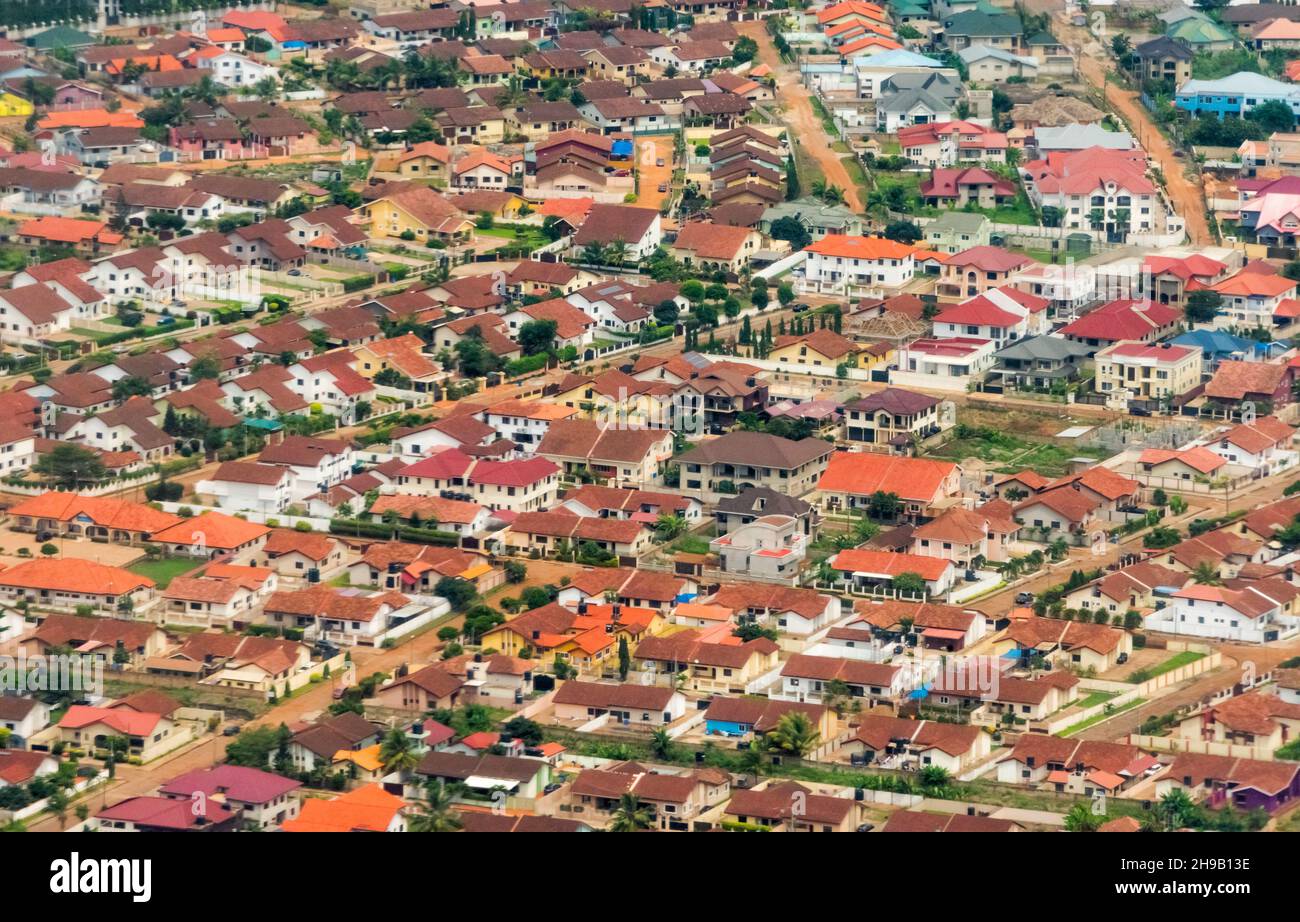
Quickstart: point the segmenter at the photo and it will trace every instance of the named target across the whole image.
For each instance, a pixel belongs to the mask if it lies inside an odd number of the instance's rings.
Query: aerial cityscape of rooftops
[[[0,830],[37,832],[1300,832],[1300,5],[1168,0],[50,0],[0,0]]]

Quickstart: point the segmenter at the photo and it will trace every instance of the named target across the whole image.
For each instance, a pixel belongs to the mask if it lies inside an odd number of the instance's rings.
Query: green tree
[[[1187,297],[1185,305],[1185,317],[1190,327],[1196,323],[1208,323],[1213,321],[1222,304],[1222,297],[1219,292],[1207,289],[1202,289],[1190,293]]]
[[[635,832],[649,829],[653,820],[651,812],[641,804],[637,796],[629,792],[621,795],[618,806],[612,814],[612,820],[608,828],[612,832]]]
[[[520,326],[516,340],[525,356],[551,352],[555,348],[557,332],[557,322],[552,319],[535,319],[524,323]]]
[[[381,742],[379,757],[386,772],[397,772],[403,775],[411,771],[419,764],[420,758],[413,748],[411,740],[401,728],[394,728],[387,733]]]
[[[913,572],[905,572],[897,575],[891,581],[891,587],[900,594],[914,597],[923,596],[927,591],[927,586],[923,577]]]
[[[1106,820],[1105,816],[1094,813],[1090,804],[1080,803],[1072,807],[1065,817],[1065,827],[1068,832],[1095,832],[1100,825]]]
[[[214,353],[203,353],[195,358],[188,366],[188,374],[191,382],[209,379],[215,380],[219,378],[221,371],[221,359]]]
[[[100,482],[108,476],[107,470],[99,455],[90,449],[66,442],[57,444],[51,451],[39,456],[32,469],[53,486],[75,491],[82,486]]]
[[[407,828],[409,832],[454,832],[460,830],[463,826],[461,819],[452,809],[453,797],[447,786],[439,778],[429,778],[424,786],[423,797],[416,808],[416,812],[407,818]]]
[[[147,379],[137,376],[127,376],[114,382],[112,386],[112,395],[115,402],[122,403],[134,396],[149,396],[152,392],[152,388]]]
[[[447,600],[453,610],[460,611],[476,598],[477,594],[472,584],[465,580],[454,577],[443,577],[436,584],[434,588],[434,594]]]
[[[807,715],[799,710],[785,713],[779,718],[776,725],[766,736],[766,742],[773,749],[801,758],[817,747],[820,741],[820,733],[813,725]]]

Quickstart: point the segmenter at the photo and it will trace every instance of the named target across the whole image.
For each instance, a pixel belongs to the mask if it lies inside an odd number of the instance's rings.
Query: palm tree
[[[919,779],[921,786],[926,790],[941,788],[951,783],[951,775],[947,769],[937,765],[928,765],[923,768],[920,774]]]
[[[581,255],[581,260],[588,265],[602,265],[606,264],[607,255],[605,246],[598,242],[593,242],[584,246]]]
[[[610,243],[606,249],[606,260],[608,265],[617,267],[621,267],[627,262],[628,248],[626,242],[621,239],[616,238]]]
[[[1063,559],[1069,554],[1069,543],[1062,537],[1058,537],[1053,541],[1049,547],[1049,553],[1054,561],[1058,561]]]
[[[1093,812],[1090,804],[1081,803],[1076,805],[1065,815],[1065,827],[1068,832],[1095,832],[1104,818]]]
[[[1197,812],[1198,807],[1185,792],[1180,789],[1173,789],[1166,793],[1160,800],[1156,809],[1158,813],[1164,820],[1168,829],[1175,829],[1182,828],[1188,825]]]
[[[424,797],[418,808],[418,812],[408,818],[407,826],[409,832],[451,832],[460,830],[463,824],[460,818],[451,808],[453,800],[451,793],[440,779],[430,778],[426,784],[424,790]]]
[[[660,514],[657,519],[656,526],[656,533],[662,541],[670,541],[687,531],[688,524],[684,517],[674,514]]]
[[[639,799],[633,793],[625,793],[620,796],[619,803],[613,814],[613,818],[608,830],[612,832],[631,832],[642,831],[650,828],[653,818],[651,812],[639,803]]]
[[[388,732],[382,741],[379,756],[386,772],[399,772],[404,774],[414,769],[420,763],[420,757],[412,747],[410,738],[399,728],[394,728]]]
[[[789,712],[782,716],[773,730],[767,734],[767,742],[773,748],[797,757],[801,758],[816,747],[820,741],[820,733],[813,725],[807,715],[801,712]]]
[[[767,766],[765,743],[758,738],[751,742],[750,748],[740,753],[738,768],[742,774],[751,774],[757,777],[762,775]]]
[[[1199,584],[1213,586],[1221,585],[1221,581],[1217,567],[1212,562],[1206,561],[1199,562],[1193,572],[1193,581]]]
[[[674,748],[672,738],[666,729],[661,728],[654,731],[651,736],[650,746],[654,757],[663,761],[670,761]]]

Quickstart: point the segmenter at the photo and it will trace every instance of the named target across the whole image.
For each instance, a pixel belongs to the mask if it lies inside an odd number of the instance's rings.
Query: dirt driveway
[[[675,145],[672,136],[658,136],[650,138],[641,138],[636,141],[637,149],[638,195],[636,204],[640,207],[660,209],[665,201],[671,197]],[[667,191],[658,191],[662,184]],[[662,160],[663,166],[657,165]]]
[[[829,185],[837,186],[843,190],[846,206],[856,213],[864,211],[857,187],[842,162],[842,155],[830,150],[831,142],[820,119],[812,108],[809,91],[801,82],[796,69],[782,61],[762,22],[743,22],[735,24],[738,31],[753,39],[758,45],[758,57],[760,62],[772,68],[777,80],[777,98],[783,109],[782,113],[792,144],[799,144],[806,155],[816,162]],[[802,193],[807,194],[810,189],[804,188]]]

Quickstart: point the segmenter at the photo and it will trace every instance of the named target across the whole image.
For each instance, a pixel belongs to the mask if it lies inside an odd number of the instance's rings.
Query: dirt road
[[[753,39],[758,44],[758,61],[771,67],[777,80],[777,100],[783,108],[782,114],[792,145],[799,144],[805,154],[816,162],[828,184],[843,189],[846,206],[855,212],[864,211],[858,189],[841,160],[843,156],[830,149],[832,139],[828,136],[821,120],[811,106],[809,90],[801,83],[797,69],[782,61],[762,22],[742,22],[735,24],[738,31]],[[806,195],[810,189],[804,187],[803,191]],[[804,185],[812,185],[809,179]]]
[[[1163,174],[1168,195],[1176,212],[1185,219],[1188,238],[1195,245],[1212,245],[1216,242],[1206,219],[1206,205],[1199,179],[1193,180],[1187,178],[1185,161],[1176,157],[1172,145],[1160,131],[1139,99],[1139,94],[1108,82],[1107,75],[1117,66],[1114,60],[1095,37],[1085,29],[1072,25],[1064,13],[1057,13],[1057,26],[1061,39],[1076,51],[1079,70],[1092,84],[1099,88]]]

